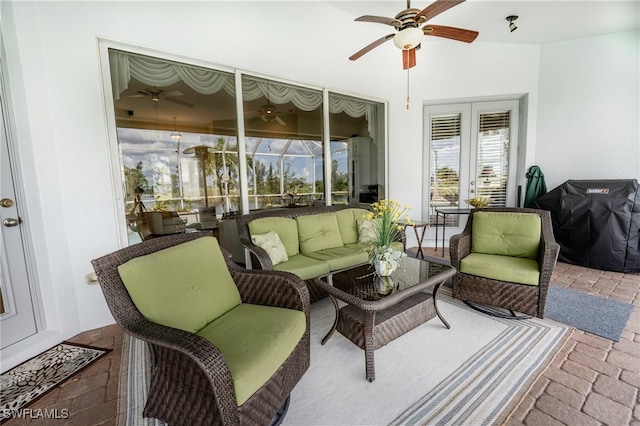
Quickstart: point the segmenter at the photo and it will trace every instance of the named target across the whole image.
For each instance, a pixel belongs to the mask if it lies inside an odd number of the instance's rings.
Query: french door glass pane
[[[509,133],[510,111],[499,111],[495,112],[484,112],[479,114],[479,125],[477,142],[476,187],[477,196],[491,198],[491,206],[506,206],[507,186],[509,171]]]
[[[431,115],[431,135],[430,148],[431,152],[430,159],[431,163],[430,168],[430,221],[435,223],[435,209],[441,207],[457,207],[460,193],[460,157],[461,135],[461,113]],[[457,225],[458,215],[450,215],[446,219]]]

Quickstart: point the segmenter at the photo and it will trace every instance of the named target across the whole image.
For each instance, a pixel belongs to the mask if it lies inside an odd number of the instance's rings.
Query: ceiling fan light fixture
[[[518,28],[514,22],[514,21],[518,19],[518,16],[516,15],[511,15],[507,17],[506,18],[506,19],[509,23],[509,28],[510,32],[512,32],[516,30]]]
[[[409,50],[414,48],[418,46],[421,42],[424,35],[423,31],[419,28],[415,27],[409,27],[400,31],[393,37],[393,41],[396,47],[403,50]]]

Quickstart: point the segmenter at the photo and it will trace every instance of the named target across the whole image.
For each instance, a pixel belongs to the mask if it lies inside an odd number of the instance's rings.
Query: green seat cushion
[[[476,276],[508,282],[532,285],[538,285],[540,274],[538,262],[534,259],[477,253],[472,253],[460,260],[460,272]]]
[[[358,239],[358,233],[357,220],[362,218],[370,212],[368,210],[356,208],[345,209],[336,211],[337,220],[343,244],[348,244],[357,243]]]
[[[370,244],[364,244],[356,243],[354,244],[346,244],[345,247],[356,250],[367,251],[367,250],[370,246]],[[404,251],[404,247],[402,242],[400,241],[395,241],[391,243],[391,248],[394,250],[400,251]]]
[[[195,332],[241,303],[240,295],[227,267],[217,241],[214,237],[203,237],[132,259],[118,267],[119,273],[134,303],[145,318],[153,322],[191,332]]]
[[[266,251],[273,265],[288,261],[288,256],[285,248],[278,235],[275,231],[270,231],[264,234],[254,235],[251,238],[253,243],[262,248]]]
[[[315,252],[320,250],[343,246],[343,242],[341,236],[336,213],[332,212],[330,213],[298,216],[296,219],[298,226],[298,232],[300,244],[300,251],[303,253]]]
[[[335,248],[322,250],[304,255],[321,261],[327,262],[331,271],[342,269],[364,263],[368,262],[368,253],[364,250],[357,249],[346,247],[337,247]]]
[[[477,212],[473,215],[471,244],[471,251],[475,253],[494,254],[498,255],[520,257],[533,259],[537,257],[538,249],[541,236],[541,220],[539,215],[530,213],[494,212]]]
[[[293,256],[290,256],[287,262],[279,264],[274,267],[274,270],[290,272],[305,280],[315,278],[322,275],[328,274],[330,271],[329,263],[314,259],[301,254]]]
[[[240,304],[201,330],[197,334],[212,342],[221,352],[229,366],[236,394],[237,406],[241,405],[263,385],[267,382],[293,351],[306,331],[306,317],[302,311],[260,305]]]
[[[253,220],[248,224],[249,230],[251,236],[264,234],[270,231],[277,233],[285,248],[288,256],[293,256],[299,253],[298,227],[297,223],[294,219],[281,217],[266,217]]]

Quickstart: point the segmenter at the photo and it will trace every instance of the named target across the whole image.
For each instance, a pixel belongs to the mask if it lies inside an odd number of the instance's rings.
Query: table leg
[[[443,282],[436,284],[433,291],[432,296],[433,301],[434,303],[434,307],[437,315],[446,327],[447,329],[451,328],[449,324],[444,318],[440,312],[438,308],[437,301],[437,293],[440,287],[444,282],[443,280]]]
[[[374,340],[373,331],[375,319],[375,312],[371,311],[364,311],[364,324],[365,356],[365,363],[366,377],[369,382],[373,382],[375,379],[374,350]]]
[[[414,231],[418,244],[418,250],[416,253],[416,257],[417,259],[419,254],[422,259],[424,259],[424,255],[422,247],[423,241],[427,227],[427,225],[419,226],[422,230],[420,234],[418,233],[417,226],[414,226]]]
[[[321,345],[324,345],[333,334],[335,331],[337,327],[339,316],[339,306],[337,300],[333,295],[329,295],[330,300],[332,301],[335,309],[335,317],[334,322],[331,328],[327,334],[325,335],[321,341]]]
[[[435,252],[437,253],[438,234],[439,222],[439,213],[436,209],[436,221],[435,228],[436,226],[435,233]]]
[[[442,234],[443,232],[442,241],[442,256],[444,259],[445,255],[445,251],[446,227],[446,215],[447,214],[443,213],[443,229]]]

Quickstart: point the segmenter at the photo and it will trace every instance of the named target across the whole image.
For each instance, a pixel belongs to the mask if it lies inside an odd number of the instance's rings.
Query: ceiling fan
[[[171,91],[165,92],[163,89],[155,88],[147,88],[144,90],[139,90],[136,95],[132,95],[129,97],[142,97],[147,96],[151,97],[152,101],[159,102],[161,98],[165,100],[185,107],[192,108],[196,105],[188,102],[173,98],[179,96],[184,96],[183,92],[177,91]]]
[[[416,66],[415,51],[420,48],[423,35],[440,37],[470,43],[476,39],[478,32],[470,30],[453,27],[427,24],[427,22],[441,13],[465,1],[466,0],[437,0],[422,10],[410,7],[410,0],[407,0],[407,8],[399,12],[394,18],[366,15],[356,18],[355,21],[379,23],[395,27],[396,33],[391,33],[376,40],[354,54],[348,58],[352,61],[356,60],[376,47],[391,39],[398,48],[402,49],[403,55],[403,69],[408,69]]]
[[[259,118],[266,122],[271,122],[275,121],[282,126],[286,126],[286,122],[281,118],[279,116],[276,112],[277,107],[271,104],[269,98],[269,86],[267,81],[267,95],[266,93],[267,104],[264,105],[258,110],[259,116],[249,120],[249,124],[254,124]]]

